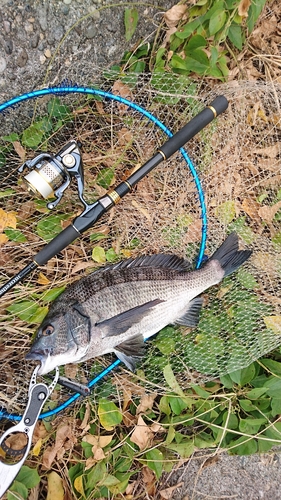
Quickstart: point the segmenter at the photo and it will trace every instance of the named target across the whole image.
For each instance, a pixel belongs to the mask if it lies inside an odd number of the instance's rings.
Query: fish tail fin
[[[229,275],[235,271],[249,258],[252,253],[252,250],[238,250],[238,235],[233,231],[226,239],[223,243],[215,252],[211,257],[210,260],[217,260],[224,271],[224,277]]]

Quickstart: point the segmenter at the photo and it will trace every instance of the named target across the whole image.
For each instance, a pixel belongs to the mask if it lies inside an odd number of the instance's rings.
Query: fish
[[[101,268],[71,284],[54,301],[38,330],[26,359],[40,362],[39,374],[44,375],[59,366],[71,363],[80,363],[95,357],[114,352],[117,356],[130,370],[134,371],[137,363],[144,354],[145,341],[169,324],[196,327],[200,318],[200,313],[203,303],[202,292],[221,282],[223,278],[237,270],[252,254],[252,250],[239,250],[238,236],[234,231],[204,264],[198,270],[191,270],[189,262],[183,258],[173,254],[161,254],[147,255],[129,259]]]

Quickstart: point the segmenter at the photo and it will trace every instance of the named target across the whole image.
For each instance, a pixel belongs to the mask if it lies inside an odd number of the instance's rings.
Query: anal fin
[[[184,325],[190,327],[196,327],[199,321],[200,317],[200,312],[202,307],[203,301],[202,297],[195,297],[194,299],[189,302],[188,308],[185,314],[174,322],[179,325]]]

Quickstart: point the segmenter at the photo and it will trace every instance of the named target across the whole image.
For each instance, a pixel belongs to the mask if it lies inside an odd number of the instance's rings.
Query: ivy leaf
[[[223,10],[221,11],[216,11],[212,16],[210,19],[209,24],[209,32],[211,36],[217,33],[225,24],[226,18],[227,16],[225,11]]]
[[[96,246],[92,251],[92,259],[96,262],[101,264],[106,262],[106,256],[105,251],[102,247],[98,246]]]
[[[116,405],[112,402],[104,398],[103,398],[99,400],[98,413],[101,425],[107,430],[109,431],[114,429],[114,427],[122,422],[122,414]]]
[[[31,468],[25,465],[23,465],[20,470],[19,474],[17,476],[17,481],[23,483],[28,489],[33,488],[38,485],[40,481],[40,477],[37,471],[37,469]]]
[[[125,37],[127,42],[130,41],[136,29],[136,28],[138,21],[138,12],[136,8],[128,8],[130,9],[125,9],[124,24],[125,22]]]
[[[234,46],[240,50],[242,50],[244,39],[241,26],[234,24],[232,24],[229,28],[227,35],[230,40]]]
[[[158,451],[157,447],[146,452],[145,456],[147,460],[146,464],[149,468],[155,472],[157,479],[160,479],[163,469],[163,454],[159,449]]]

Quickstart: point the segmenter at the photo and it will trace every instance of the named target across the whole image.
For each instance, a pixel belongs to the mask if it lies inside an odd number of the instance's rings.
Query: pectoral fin
[[[117,356],[131,371],[135,371],[135,366],[138,360],[143,356],[145,349],[144,340],[143,335],[139,335],[132,338],[128,341],[122,343],[115,347],[115,352]]]
[[[199,317],[201,309],[203,303],[203,299],[200,297],[196,297],[191,301],[190,302],[188,308],[186,312],[183,316],[176,320],[175,324],[183,325],[191,327],[196,327],[199,321]]]
[[[102,329],[103,334],[102,337],[115,336],[119,335],[125,332],[135,324],[138,323],[147,315],[151,308],[155,307],[159,303],[164,302],[160,299],[156,299],[135,307],[134,307],[119,314],[103,321],[96,323],[96,326]]]

